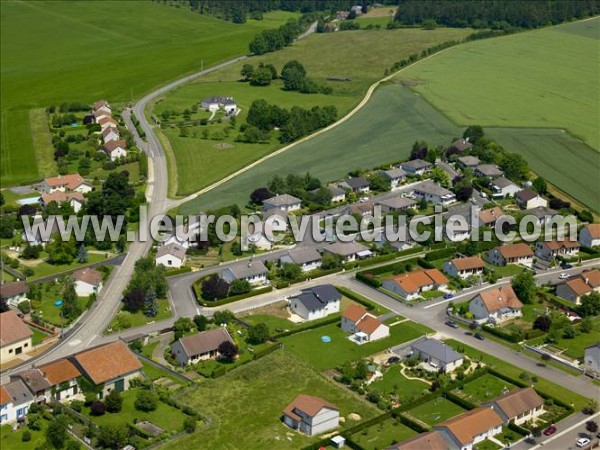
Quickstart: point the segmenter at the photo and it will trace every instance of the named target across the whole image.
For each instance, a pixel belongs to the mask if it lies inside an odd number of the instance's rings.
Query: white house
[[[500,416],[490,406],[482,406],[459,415],[452,418],[435,426],[434,429],[442,434],[446,440],[453,444],[448,448],[457,448],[461,450],[472,450],[476,444],[496,435],[501,433],[503,422]]]
[[[398,187],[403,182],[406,177],[406,172],[401,168],[397,168],[389,170],[382,171],[382,176],[389,180],[390,184],[390,189],[392,190]]]
[[[305,289],[299,294],[289,298],[289,303],[291,311],[306,320],[313,320],[322,318],[334,313],[339,312],[340,308],[341,295],[333,285],[325,284]]]
[[[444,289],[448,283],[448,279],[437,269],[422,269],[402,274],[394,275],[383,280],[382,287],[387,290],[408,300],[416,299],[422,292],[433,290]]]
[[[232,97],[222,96],[214,96],[201,99],[201,107],[208,111],[214,112],[222,108],[228,115],[234,113],[237,107],[235,101]]]
[[[504,175],[503,171],[493,164],[481,164],[475,167],[474,174],[479,177],[483,177],[492,179],[500,177]]]
[[[304,433],[310,436],[321,434],[339,427],[339,409],[334,405],[321,398],[302,394],[300,394],[283,410],[283,422],[289,427]]]
[[[252,285],[266,284],[268,271],[265,265],[260,260],[253,260],[255,261],[240,262],[232,265],[224,269],[221,275],[224,280],[230,283],[235,280],[241,279],[247,281]]]
[[[491,250],[487,254],[487,258],[490,263],[500,266],[504,266],[508,264],[519,264],[528,267],[532,267],[534,253],[528,245],[524,243],[519,243],[515,244],[510,244],[502,245]]]
[[[545,412],[544,407],[544,399],[531,387],[516,389],[493,400],[490,404],[494,410],[501,418],[506,425],[511,422],[520,425],[526,422],[535,420]]]
[[[70,401],[76,399],[84,399],[77,380],[82,374],[72,362],[66,358],[62,358],[46,364],[21,371],[11,376],[11,379],[20,379],[28,388],[33,395],[35,403],[49,403],[52,401]]]
[[[541,241],[536,243],[535,250],[535,255],[539,258],[550,261],[560,256],[561,257],[570,258],[576,256],[579,252],[580,245],[577,241],[563,240],[562,241],[555,240],[551,241]]]
[[[6,300],[7,304],[13,307],[17,307],[20,302],[27,300],[28,286],[24,281],[15,281],[17,282],[8,283],[0,285],[0,297]]]
[[[353,177],[339,183],[338,187],[357,193],[361,192],[366,193],[370,191],[370,185],[369,181],[361,177]]]
[[[168,268],[180,268],[184,264],[186,255],[186,249],[183,247],[172,243],[160,247],[157,252],[155,258],[156,265],[162,265]]]
[[[354,342],[361,344],[385,338],[390,335],[389,327],[381,322],[373,315],[369,313],[362,307],[352,303],[343,313],[341,321],[341,329],[351,335],[350,339]]]
[[[415,197],[423,199],[434,204],[440,204],[445,206],[456,201],[455,194],[445,188],[430,180],[428,180],[415,187],[413,192]]]
[[[265,231],[269,226],[272,233],[281,232],[286,232],[288,229],[288,219],[289,215],[288,212],[278,208],[273,208],[263,213],[263,224]]]
[[[79,297],[87,297],[93,294],[98,294],[102,288],[102,273],[92,268],[85,268],[80,270],[75,271],[72,276],[74,280],[75,288],[76,292]]]
[[[111,117],[103,117],[102,119],[98,120],[97,124],[99,124],[101,128],[101,132],[103,132],[107,129],[112,129],[118,132],[118,122],[114,119]]]
[[[593,345],[586,348],[584,354],[584,362],[585,368],[599,374],[600,376],[600,342]]]
[[[581,229],[579,236],[579,241],[582,246],[589,247],[593,247],[600,246],[600,222],[595,224],[590,224]]]
[[[593,269],[583,272],[577,276],[557,285],[556,288],[556,295],[572,302],[578,305],[581,303],[581,297],[589,294],[592,292],[600,292],[600,269]]]
[[[462,365],[464,359],[462,355],[443,342],[435,339],[424,338],[413,342],[410,346],[413,355],[417,355],[421,361],[425,362],[437,370],[440,370],[446,373],[450,373]]]
[[[493,192],[494,197],[504,198],[509,197],[513,197],[523,189],[521,188],[510,180],[504,177],[499,177],[491,181],[490,187]]]
[[[346,199],[346,195],[344,190],[339,188],[335,186],[328,186],[327,188],[329,189],[332,195],[331,203],[332,202],[333,203],[344,202]]]
[[[32,346],[32,339],[33,331],[20,319],[15,311],[10,310],[0,314],[0,363],[3,364],[31,350]]]
[[[112,127],[106,127],[101,133],[103,141],[104,145],[105,144],[110,141],[112,141],[119,140],[120,136],[117,129]]]
[[[484,261],[478,256],[471,256],[473,257],[455,258],[445,263],[443,270],[447,274],[452,277],[459,277],[464,279],[473,276],[482,276],[485,265]]]
[[[235,344],[229,333],[225,328],[216,328],[185,337],[178,340],[171,345],[171,355],[183,366],[196,363],[203,360],[218,358],[220,355],[218,350],[220,345],[224,342],[229,342]]]
[[[547,207],[549,202],[538,194],[531,190],[526,188],[518,192],[515,196],[516,201],[519,206],[523,209],[531,209],[539,207]]]
[[[102,99],[96,102],[92,105],[92,111],[95,112],[100,112],[104,113],[108,115],[112,115],[112,109],[107,101]]]
[[[110,157],[111,161],[113,161],[119,158],[127,156],[127,148],[126,141],[118,139],[119,140],[111,140],[105,143],[103,147],[104,152]]]
[[[473,168],[473,169],[480,164],[480,162],[479,158],[475,156],[467,155],[468,156],[459,157],[458,160],[458,165],[462,168]]]
[[[492,288],[481,292],[474,297],[469,302],[469,310],[472,314],[475,320],[480,323],[487,322],[497,323],[522,316],[521,312],[523,305],[516,295],[511,286],[509,285],[496,288]]]
[[[336,255],[340,257],[343,263],[351,262],[357,259],[367,258],[371,256],[372,252],[365,246],[353,241],[351,242],[337,242],[327,246],[322,249],[324,253],[328,253]]]
[[[272,209],[278,209],[287,212],[296,211],[301,209],[302,201],[294,196],[287,194],[281,194],[270,198],[263,201],[263,211],[267,212]]]
[[[401,168],[408,174],[415,175],[423,175],[432,168],[432,164],[428,162],[424,161],[420,159],[415,159],[401,164]]]
[[[287,263],[299,265],[302,269],[303,272],[309,272],[317,269],[321,267],[322,257],[316,249],[312,248],[308,248],[304,249],[297,249],[289,251],[288,253],[280,257],[280,265]]]
[[[4,385],[0,386],[0,423],[2,425],[15,422],[26,416],[30,405],[33,403],[33,396],[29,390],[21,380],[16,379]]]
[[[81,176],[77,174],[61,175],[55,177],[47,178],[42,181],[39,186],[39,190],[43,193],[50,194],[56,191],[68,192],[73,191],[84,193],[90,192],[93,188],[92,186],[85,182]]]
[[[504,215],[503,210],[499,207],[496,206],[491,208],[482,210],[479,213],[479,224],[484,226],[493,227],[495,226],[497,220]]]
[[[82,193],[77,191],[71,192],[56,191],[49,194],[44,194],[40,197],[39,202],[41,208],[44,209],[52,202],[56,202],[59,206],[64,203],[68,203],[73,209],[76,214],[82,209],[85,199]]]

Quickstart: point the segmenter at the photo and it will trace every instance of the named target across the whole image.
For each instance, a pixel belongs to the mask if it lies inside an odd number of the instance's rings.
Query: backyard
[[[107,329],[108,332],[115,332],[124,330],[129,328],[133,328],[160,321],[171,317],[173,313],[170,303],[167,299],[157,299],[157,315],[153,317],[148,317],[141,310],[134,313],[121,309],[112,320]]]
[[[417,432],[402,424],[399,420],[391,418],[387,420],[352,435],[352,439],[362,446],[366,450],[379,450],[387,447],[395,443],[409,439],[417,435]]]
[[[491,374],[484,374],[484,375],[466,384],[462,390],[462,395],[467,400],[476,404],[481,404],[491,400],[517,387],[516,386]],[[460,394],[461,390],[456,390]]]
[[[377,391],[386,394],[392,394],[397,395],[400,404],[412,401],[425,393],[430,393],[429,385],[422,381],[407,379],[401,372],[401,366],[397,364],[393,364],[384,372],[383,377],[375,381],[369,385],[369,390]]]

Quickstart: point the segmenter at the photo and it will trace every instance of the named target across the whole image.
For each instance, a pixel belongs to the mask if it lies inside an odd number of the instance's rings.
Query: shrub
[[[21,438],[22,442],[29,442],[31,439],[31,435],[30,431],[26,430],[27,431],[24,431]]]
[[[146,412],[154,411],[157,407],[158,403],[158,396],[155,392],[150,390],[142,389],[137,394],[136,399],[134,403],[134,407],[138,410]]]
[[[106,410],[106,406],[103,402],[99,400],[95,400],[90,406],[90,414],[93,416],[100,416],[104,415]]]
[[[185,418],[183,423],[183,427],[184,431],[191,434],[192,433],[196,430],[197,422],[195,418],[190,416]]]
[[[121,411],[123,400],[119,392],[115,388],[106,396],[105,403],[106,409],[108,412],[113,413]]]

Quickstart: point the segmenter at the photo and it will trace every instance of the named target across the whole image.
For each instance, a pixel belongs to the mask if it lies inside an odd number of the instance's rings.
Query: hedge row
[[[372,287],[377,288],[381,287],[382,283],[380,279],[374,278],[374,276],[371,272],[367,273],[363,272],[357,272],[356,275],[356,279]]]
[[[402,424],[410,428],[419,433],[422,433],[430,431],[430,428],[424,426],[419,422],[409,417],[404,414],[399,414],[398,418]]]
[[[328,319],[321,321],[309,324],[305,326],[279,333],[271,336],[271,339],[276,340],[288,336],[301,332],[317,328],[339,322],[340,320],[340,314],[335,314],[334,316]]]
[[[364,306],[367,310],[371,311],[376,307],[368,298],[342,286],[336,286],[335,287],[342,295],[347,297]]]
[[[497,328],[489,326],[484,324],[481,329],[500,338],[513,343],[517,343],[521,341],[522,337],[517,334],[508,333]]]
[[[476,408],[477,406],[476,404],[457,395],[450,391],[446,393],[446,398],[456,404],[462,407],[467,410],[471,410]]]
[[[432,251],[430,252],[425,255],[425,259],[428,261],[432,261],[454,256],[456,252],[456,248],[454,247],[448,247],[443,249]]]
[[[340,269],[335,268],[333,269],[326,269],[328,270],[317,269],[308,273],[297,279],[286,281],[279,281],[274,284],[277,289],[281,289],[286,288],[294,284],[298,283],[303,282],[309,279],[314,279],[318,278],[338,272]]]
[[[165,276],[168,277],[191,272],[192,268],[188,266],[187,266],[182,267],[177,269],[173,269],[165,271]]]
[[[531,432],[527,429],[518,425],[513,422],[509,422],[508,427],[510,430],[515,432],[523,436],[528,436]]]
[[[223,305],[238,301],[239,300],[252,297],[263,294],[269,292],[273,290],[273,286],[269,286],[262,288],[258,289],[254,289],[247,293],[237,295],[214,301],[207,301],[201,298],[194,285],[193,290],[196,296],[198,302],[202,305],[208,307],[214,307]]]
[[[278,345],[274,345],[254,354],[252,359],[249,359],[237,365],[227,366],[220,366],[213,370],[211,377],[214,378],[218,378],[235,369],[251,362],[262,358],[282,348],[282,347],[279,343]]]

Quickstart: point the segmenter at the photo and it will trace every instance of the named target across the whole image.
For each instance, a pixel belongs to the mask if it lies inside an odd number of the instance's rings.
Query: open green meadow
[[[337,109],[339,117],[343,116],[357,103],[368,87],[383,76],[384,71],[397,61],[423,49],[451,39],[460,39],[472,31],[467,29],[441,29],[433,31],[414,29],[397,30],[374,30],[319,34],[313,35],[277,52],[255,57],[226,67],[168,93],[164,98],[158,99],[152,111],[159,118],[164,110],[176,110],[180,112],[198,102],[204,97],[216,95],[225,95],[234,97],[242,112],[237,118],[237,127],[245,122],[247,110],[254,99],[263,99],[284,108],[334,105]],[[268,144],[248,144],[234,141],[240,131],[234,130],[221,140],[203,139],[202,132],[206,129],[213,135],[216,130],[223,130],[228,127],[213,122],[207,126],[198,126],[190,128],[188,137],[179,137],[179,129],[163,129],[169,140],[175,157],[169,159],[169,163],[177,166],[177,187],[169,189],[181,196],[198,190],[266,155],[282,145],[274,138]],[[310,78],[319,83],[325,83],[333,88],[333,95],[304,94],[282,90],[282,81],[276,81],[267,87],[257,87],[241,81],[240,71],[244,64],[273,64],[279,72],[289,60],[298,60],[304,65]],[[341,77],[351,79],[345,82],[327,81],[327,77]]]
[[[203,448],[231,449],[235,448],[258,449],[274,448],[281,449],[299,449],[319,439],[289,430],[281,421],[282,411],[299,393],[319,396],[336,405],[340,410],[340,415],[346,418],[344,426],[348,427],[358,423],[346,417],[351,413],[359,413],[362,420],[368,420],[380,414],[376,407],[361,399],[345,388],[327,379],[285,350],[280,350],[273,353],[255,362],[250,363],[217,379],[204,381],[178,392],[175,396],[179,401],[190,406],[206,419],[207,426],[200,428],[194,433],[166,443],[163,449],[196,450],[200,442]],[[243,443],[240,439],[240,430],[251,431],[243,435]]]
[[[201,15],[183,8],[176,8],[149,1],[90,2],[54,1],[50,2],[14,1],[3,1],[1,5],[1,39],[2,69],[1,92],[1,173],[3,186],[33,180],[45,174],[44,168],[38,172],[29,118],[29,110],[67,102],[92,102],[104,97],[113,103],[129,101],[170,80],[200,69],[202,61],[205,67],[247,52],[247,43],[258,31],[279,26],[296,14],[283,12],[267,13],[262,21],[249,20],[246,24],[240,25]]]

